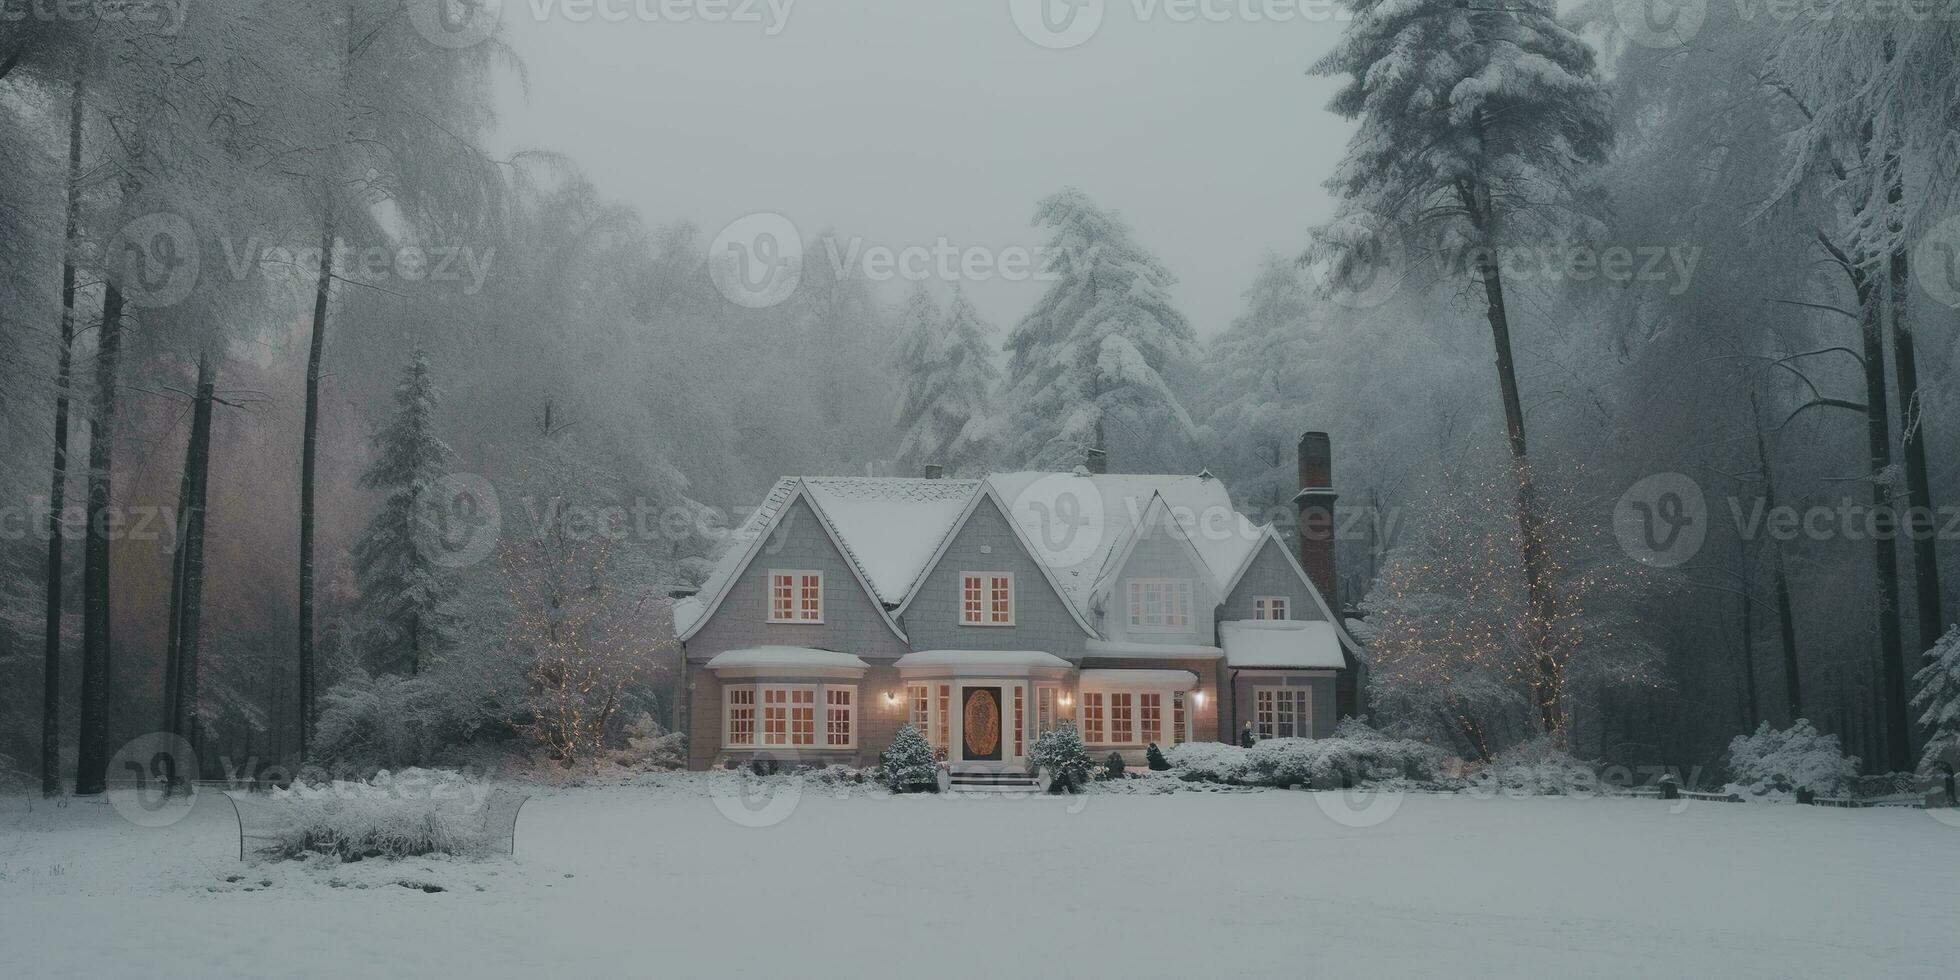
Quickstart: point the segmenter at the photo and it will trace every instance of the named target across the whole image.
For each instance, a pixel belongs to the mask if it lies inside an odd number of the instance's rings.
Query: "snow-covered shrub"
[[[937,791],[939,770],[932,746],[915,725],[905,724],[898,729],[891,744],[881,755],[879,771],[881,780],[894,792]]]
[[[631,724],[627,725],[624,734],[626,748],[610,752],[610,758],[615,764],[641,770],[670,770],[686,768],[686,737],[684,733],[667,731],[647,713],[641,713]]]
[[[1515,795],[1549,796],[1594,795],[1602,790],[1596,766],[1567,754],[1550,736],[1540,736],[1507,749],[1472,776],[1473,790],[1500,791]]]
[[[1824,795],[1838,794],[1858,776],[1857,759],[1843,754],[1838,736],[1820,734],[1808,720],[1798,719],[1787,730],[1775,730],[1765,721],[1754,734],[1734,737],[1729,746],[1729,768],[1735,781],[1730,790],[1754,797],[1784,797],[1802,790]]]
[[[364,770],[421,766],[444,762],[445,751],[469,744],[485,720],[482,707],[435,674],[407,677],[392,675],[373,676],[359,670],[321,694],[314,758],[319,763]]]
[[[1249,750],[1236,745],[1214,742],[1186,742],[1172,747],[1166,755],[1176,774],[1183,780],[1235,784],[1247,783],[1251,770],[1248,759]]]
[[[1063,725],[1057,728],[1040,734],[1029,751],[1027,767],[1030,773],[1048,772],[1051,779],[1050,792],[1077,792],[1089,782],[1092,765],[1078,731],[1073,725]]]
[[[487,852],[491,840],[484,825],[486,788],[453,771],[411,769],[398,773],[382,771],[366,782],[294,783],[290,788],[273,790],[269,802],[241,802],[241,811],[248,816],[248,835],[261,841],[259,854],[274,860],[294,859],[310,854],[331,855],[347,862],[371,858],[394,859],[436,853],[463,856],[477,856]]]
[[[1160,772],[1169,771],[1171,767],[1157,743],[1152,742],[1147,746],[1146,757],[1148,768],[1152,771]]]
[[[1922,712],[1918,721],[1929,733],[1918,767],[1920,774],[1928,776],[1944,776],[1948,773],[1940,768],[1944,760],[1960,749],[1960,626],[1954,626],[1925,654],[1926,665],[1913,678],[1919,689],[1910,704]]]
[[[1124,777],[1127,771],[1127,764],[1119,751],[1112,750],[1103,761],[1102,779],[1120,779]]]

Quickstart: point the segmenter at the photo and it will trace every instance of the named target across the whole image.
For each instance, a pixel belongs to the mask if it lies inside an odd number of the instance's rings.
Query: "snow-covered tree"
[[[1081,191],[1069,189],[1039,202],[1033,224],[1052,229],[1044,270],[1058,278],[1008,337],[1008,384],[1001,400],[1009,412],[1000,435],[1010,462],[1037,467],[1068,467],[1080,462],[1089,448],[1109,450],[1117,468],[1132,471],[1176,471],[1185,469],[1196,428],[1182,403],[1181,386],[1195,353],[1194,332],[1167,294],[1175,278],[1133,239],[1130,228],[1120,218],[1095,206]]]
[[[1830,794],[1843,791],[1858,774],[1857,759],[1844,755],[1837,734],[1820,734],[1809,720],[1797,719],[1787,730],[1775,730],[1765,721],[1754,734],[1734,737],[1729,748],[1729,766],[1737,789],[1753,796],[1781,796],[1802,791]]]
[[[1504,4],[1472,5],[1456,0],[1343,0],[1355,17],[1339,45],[1314,66],[1314,73],[1348,78],[1328,108],[1361,123],[1329,188],[1342,199],[1335,220],[1315,231],[1312,258],[1324,266],[1333,284],[1385,273],[1379,266],[1398,241],[1404,247],[1428,244],[1481,285],[1495,349],[1499,383],[1516,483],[1515,517],[1532,621],[1522,639],[1542,667],[1533,692],[1543,730],[1553,733],[1562,719],[1556,671],[1546,655],[1552,588],[1512,349],[1512,328],[1498,248],[1567,232],[1580,179],[1587,169],[1604,161],[1613,141],[1608,101],[1591,46],[1561,23],[1553,0],[1516,0]]]
[[[1960,626],[1954,626],[1925,655],[1925,664],[1914,678],[1918,691],[1911,703],[1920,713],[1919,724],[1925,728],[1928,736],[1921,755],[1920,770],[1928,771],[1935,760],[1946,754],[1960,749]]]
[[[880,757],[879,778],[894,792],[936,791],[939,769],[933,749],[924,734],[915,726],[908,723],[900,726],[891,743]]]
[[[436,432],[436,416],[442,396],[434,381],[428,353],[418,350],[404,369],[394,395],[396,410],[390,422],[372,440],[374,458],[361,480],[364,487],[384,493],[380,511],[373,516],[352,551],[359,592],[355,607],[362,621],[362,647],[367,661],[378,670],[413,674],[454,644],[455,625],[449,604],[457,589],[453,569],[441,564],[433,551],[445,537],[443,502],[433,498],[454,454]]]
[[[987,467],[986,422],[993,388],[999,377],[988,338],[993,329],[980,318],[962,290],[955,290],[950,309],[943,315],[923,285],[912,290],[903,315],[902,334],[892,362],[901,382],[901,402],[896,421],[901,434],[897,456],[902,474],[915,475],[928,463],[942,464],[949,475],[982,473]]]
[[[1277,255],[1269,255],[1244,295],[1248,309],[1206,347],[1204,389],[1196,407],[1204,422],[1205,465],[1226,480],[1239,507],[1262,522],[1284,512],[1298,488],[1295,455],[1299,433],[1317,423],[1311,403],[1314,375],[1324,367],[1325,354],[1314,315],[1315,299],[1296,266]]]
[[[1076,792],[1088,784],[1092,770],[1092,764],[1078,730],[1073,724],[1064,724],[1059,727],[1039,734],[1029,751],[1027,766],[1028,772],[1035,774],[1049,773],[1051,793]]]

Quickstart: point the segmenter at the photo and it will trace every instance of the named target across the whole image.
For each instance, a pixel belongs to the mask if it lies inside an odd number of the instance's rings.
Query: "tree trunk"
[[[1789,584],[1780,543],[1772,539],[1769,545],[1772,558],[1772,574],[1786,682],[1786,697],[1792,723],[1803,715],[1799,658]],[[1775,483],[1756,395],[1753,390],[1750,396],[1752,413],[1755,423],[1755,440],[1764,487],[1764,513],[1774,512],[1777,506]],[[1756,724],[1752,721],[1752,732]]]
[[[197,390],[182,482],[170,609],[165,682],[167,712],[166,731],[190,739],[196,757],[202,760],[204,734],[198,722],[200,702],[199,665],[203,576],[203,553],[207,508],[211,426],[215,384],[208,357],[200,357]]]
[[[1872,502],[1875,514],[1874,563],[1879,616],[1880,650],[1884,684],[1886,765],[1895,772],[1911,769],[1907,724],[1909,709],[1905,694],[1905,669],[1899,613],[1900,608],[1896,527],[1889,490],[1882,477],[1891,467],[1888,397],[1885,375],[1882,312],[1878,287],[1868,272],[1853,266],[1853,280],[1860,303],[1862,344],[1867,393],[1866,410]]]
[[[1890,260],[1890,302],[1895,374],[1901,404],[1902,452],[1909,507],[1907,525],[1911,544],[1916,597],[1918,644],[1914,649],[1922,652],[1934,645],[1945,632],[1940,589],[1937,549],[1938,522],[1933,508],[1925,446],[1927,420],[1920,403],[1914,336],[1908,320],[1909,280],[1908,256],[1903,249],[1893,251]]]
[[[1550,594],[1543,553],[1544,543],[1534,476],[1530,461],[1520,395],[1516,379],[1502,275],[1493,253],[1498,240],[1487,188],[1479,186],[1468,204],[1483,246],[1476,259],[1487,302],[1487,316],[1493,337],[1496,365],[1516,483],[1516,506],[1521,542],[1521,554],[1528,594],[1527,645],[1539,673],[1534,685],[1542,730],[1550,735],[1561,728],[1562,675],[1546,634]]]
[[[53,462],[49,503],[44,634],[44,670],[41,763],[43,796],[57,797],[62,789],[59,768],[61,690],[65,489],[67,482],[72,351],[75,321],[76,279],[75,253],[80,214],[84,77],[79,67],[71,90],[67,184],[57,370]]]
[[[306,377],[300,517],[300,591],[298,607],[300,732],[298,750],[303,765],[311,744],[315,717],[316,695],[314,578],[315,514],[319,411],[319,387],[334,249],[333,207],[329,190],[322,234],[322,263],[317,276]]]
[[[100,794],[106,787],[109,676],[111,668],[110,566],[111,556],[109,529],[113,467],[113,449],[124,296],[113,277],[106,286],[96,357],[94,409],[89,425],[90,435],[83,584],[84,608],[79,747],[75,793],[82,796]]]
[[[1741,555],[1742,651],[1743,681],[1745,692],[1743,708],[1748,731],[1755,731],[1760,722],[1760,709],[1753,648],[1754,640],[1754,599],[1750,560],[1746,541],[1739,541],[1738,545]]]

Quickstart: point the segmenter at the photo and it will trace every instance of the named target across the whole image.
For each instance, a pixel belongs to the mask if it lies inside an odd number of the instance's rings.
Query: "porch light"
[[[1064,692],[1059,696],[1059,704],[1064,707],[1072,706],[1073,700],[1072,694]]]
[[[884,699],[887,705],[891,707],[895,707],[899,705],[901,701],[899,694],[894,691],[888,691],[884,693]]]
[[[1194,706],[1202,708],[1205,698],[1205,692],[1200,689],[1195,689],[1191,692]]]

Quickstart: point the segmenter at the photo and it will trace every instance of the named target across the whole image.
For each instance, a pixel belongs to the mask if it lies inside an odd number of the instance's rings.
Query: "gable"
[[[854,564],[845,556],[814,508],[799,494],[792,494],[773,516],[766,532],[758,535],[736,561],[719,594],[709,597],[702,619],[682,638],[688,641],[690,659],[729,649],[758,646],[794,646],[838,650],[877,657],[901,655],[906,649],[903,635],[868,591]],[[771,569],[819,571],[823,576],[824,623],[818,624],[768,623],[768,576]]]
[[[916,649],[1035,649],[1078,656],[1090,634],[1069,603],[1030,553],[994,495],[984,491],[920,582],[900,614],[908,639]],[[959,623],[961,576],[963,572],[1008,572],[1014,575],[1015,624],[1011,626],[969,626]]]
[[[1325,620],[1320,605],[1312,599],[1310,586],[1288,559],[1289,552],[1276,536],[1266,539],[1240,574],[1237,583],[1226,598],[1221,618],[1227,621],[1254,619],[1253,599],[1263,596],[1285,596],[1289,601],[1289,617],[1298,620]]]

